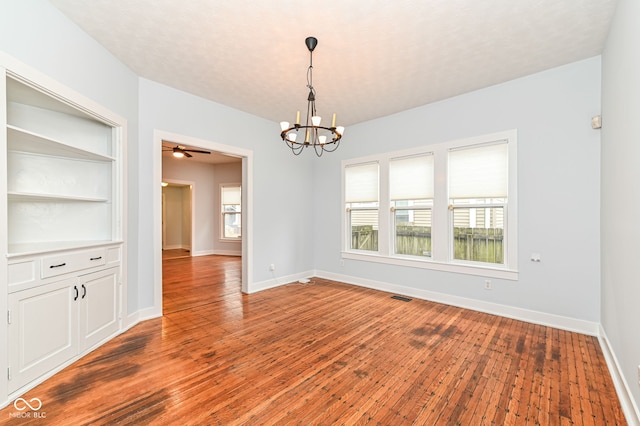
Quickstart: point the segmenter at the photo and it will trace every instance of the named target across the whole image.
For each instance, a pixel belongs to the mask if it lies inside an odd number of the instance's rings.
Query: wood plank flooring
[[[390,298],[390,294],[320,279],[306,285],[292,284],[250,295],[240,294],[240,258],[209,256],[170,260],[164,263],[164,317],[139,324],[26,394],[24,399],[40,398],[47,424],[241,425],[245,424],[288,425],[404,425],[626,425],[597,338],[416,299],[407,302]],[[8,419],[15,408],[11,405],[0,412],[0,422],[43,424],[43,419]]]

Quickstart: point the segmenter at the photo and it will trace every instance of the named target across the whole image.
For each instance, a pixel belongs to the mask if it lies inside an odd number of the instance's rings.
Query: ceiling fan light
[[[177,158],[181,158],[184,157],[184,153],[179,151],[174,150],[173,155],[173,156]]]

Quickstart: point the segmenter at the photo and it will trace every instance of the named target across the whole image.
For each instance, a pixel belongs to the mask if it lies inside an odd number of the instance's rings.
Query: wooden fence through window
[[[500,264],[504,262],[503,230],[499,228],[477,228],[455,227],[454,232],[454,258],[460,260],[468,260]],[[431,227],[421,226],[399,225],[396,229],[395,253],[400,254],[427,257],[431,257]],[[378,250],[378,230],[369,225],[352,226],[352,249],[374,251]]]

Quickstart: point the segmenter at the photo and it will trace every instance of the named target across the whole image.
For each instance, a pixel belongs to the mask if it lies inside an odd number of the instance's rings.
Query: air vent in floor
[[[393,299],[394,299],[406,302],[410,302],[412,299],[407,297],[395,295],[390,297]]]

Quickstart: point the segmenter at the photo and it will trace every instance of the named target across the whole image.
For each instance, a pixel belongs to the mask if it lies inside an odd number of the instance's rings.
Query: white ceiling
[[[49,0],[59,9],[140,76],[276,122],[294,120],[296,110],[306,111],[306,73],[310,55],[303,41],[311,34],[319,39],[313,60],[318,113],[328,119],[333,112],[337,113],[339,125],[349,125],[387,115],[600,54],[602,50],[616,2],[612,0],[337,0],[312,1],[291,0]]]

